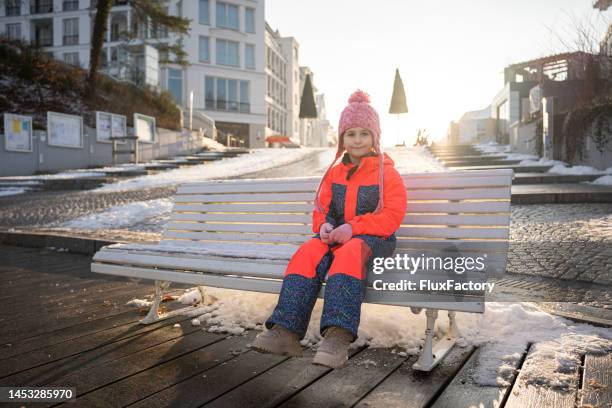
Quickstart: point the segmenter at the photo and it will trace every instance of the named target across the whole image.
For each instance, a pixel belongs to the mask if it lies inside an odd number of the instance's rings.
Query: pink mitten
[[[331,232],[329,237],[332,242],[336,242],[340,244],[343,244],[350,240],[352,236],[352,225],[346,223],[336,228]]]
[[[330,232],[334,229],[333,225],[329,223],[324,223],[321,227],[319,232],[321,241],[326,244],[327,244],[331,243],[329,239]]]

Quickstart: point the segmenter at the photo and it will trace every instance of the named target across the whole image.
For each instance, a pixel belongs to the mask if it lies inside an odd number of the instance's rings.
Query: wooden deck
[[[479,349],[456,347],[441,365],[430,373],[415,372],[410,368],[416,357],[402,357],[385,349],[355,349],[347,366],[336,371],[309,364],[313,353],[308,349],[304,358],[290,358],[256,353],[246,348],[257,333],[252,331],[240,336],[204,332],[201,327],[192,327],[188,318],[179,317],[147,326],[137,324],[140,317],[134,308],[125,306],[126,300],[152,293],[153,285],[89,273],[90,257],[81,255],[18,247],[0,246],[0,297],[3,307],[0,313],[0,386],[53,386],[76,387],[77,399],[70,405],[82,407],[115,407],[126,406],[149,407],[196,407],[350,406],[367,407],[521,407],[612,407],[612,356],[585,356],[583,366],[576,371],[574,389],[564,393],[524,384],[520,371],[509,387],[480,387],[471,380],[471,373],[478,358]],[[52,403],[22,403],[13,406],[50,406]],[[530,356],[528,352],[520,364],[530,365]]]

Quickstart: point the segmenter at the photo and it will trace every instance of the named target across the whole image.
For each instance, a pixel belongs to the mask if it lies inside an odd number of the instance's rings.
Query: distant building
[[[101,56],[101,70],[117,78],[168,90],[178,104],[186,111],[193,92],[194,120],[203,121],[214,120],[221,143],[247,147],[264,147],[266,121],[264,47],[264,0],[233,0],[229,2],[217,0],[170,0],[166,2],[167,12],[172,15],[185,16],[192,20],[189,35],[180,38],[165,31],[140,24],[127,0],[114,0],[108,22],[108,28]],[[95,13],[95,0],[28,0],[4,0],[0,5],[0,32],[11,38],[24,40],[40,46],[52,56],[68,63],[88,67],[90,55],[90,41]],[[158,64],[159,59],[166,57],[157,52],[156,45],[182,41],[189,67],[172,64]]]
[[[456,124],[457,127],[453,142],[455,144],[481,143],[495,140],[496,132],[496,122],[492,116],[491,107],[489,106],[482,110],[466,112],[459,120]]]

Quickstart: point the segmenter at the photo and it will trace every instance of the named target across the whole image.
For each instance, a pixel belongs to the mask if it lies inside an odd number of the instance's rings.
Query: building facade
[[[221,143],[245,147],[263,147],[265,143],[266,108],[265,95],[264,29],[264,0],[232,0],[227,2],[215,0],[169,0],[164,4],[168,14],[188,17],[191,21],[189,35],[179,37],[161,29],[141,24],[126,0],[115,0],[108,21],[108,28],[101,56],[101,69],[118,78],[161,88],[170,92],[178,104],[186,110],[192,105],[195,119],[201,115],[214,120]],[[40,46],[52,56],[68,63],[88,67],[90,55],[90,42],[95,14],[95,0],[0,0],[0,32],[12,39],[20,39]],[[174,64],[159,65],[156,44],[173,44],[181,40],[189,65],[185,67]]]

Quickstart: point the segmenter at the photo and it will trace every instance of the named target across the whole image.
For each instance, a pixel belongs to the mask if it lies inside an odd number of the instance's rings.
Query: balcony
[[[53,19],[38,19],[36,20],[32,20],[31,27],[31,41],[33,45],[40,47],[49,47],[53,46]]]
[[[30,3],[30,14],[35,14],[52,13],[53,11],[53,1],[51,0],[35,0]]]

